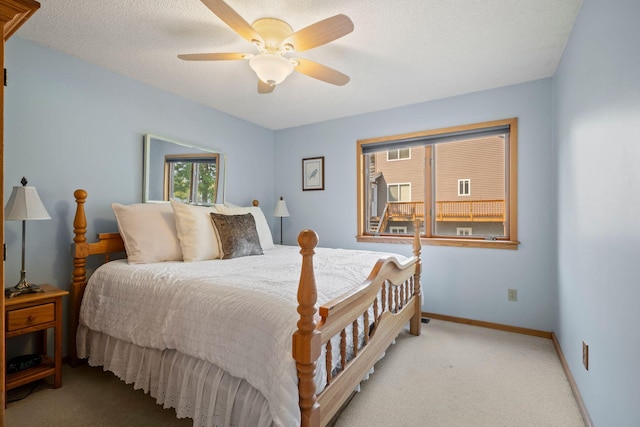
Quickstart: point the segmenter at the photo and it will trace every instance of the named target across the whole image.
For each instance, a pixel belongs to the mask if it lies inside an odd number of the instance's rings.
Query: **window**
[[[456,227],[456,234],[459,236],[469,236],[473,234],[472,227]]]
[[[458,182],[458,196],[469,196],[470,194],[470,189],[471,183],[470,179],[459,179]]]
[[[197,204],[210,205],[215,203],[217,194],[218,175],[217,177],[219,154],[209,154],[207,155],[169,155],[165,156],[165,189],[166,195],[165,200],[173,199],[184,202]]]
[[[405,184],[389,184],[387,194],[387,202],[411,202],[411,186],[410,182]]]
[[[408,237],[414,233],[414,219],[421,220],[420,236],[425,244],[517,249],[517,126],[517,119],[510,119],[358,141],[357,171],[358,175],[358,241],[410,241]],[[406,161],[397,163],[401,157]],[[471,192],[471,181],[475,186]]]
[[[390,226],[390,232],[394,234],[407,234],[407,227],[401,226]]]
[[[387,151],[387,159],[388,161],[399,160],[403,160],[410,159],[411,157],[411,148],[399,148],[401,149],[396,149]]]

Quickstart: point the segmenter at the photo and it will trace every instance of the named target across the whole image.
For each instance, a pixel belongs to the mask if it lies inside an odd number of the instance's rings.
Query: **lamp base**
[[[5,288],[5,296],[8,298],[13,298],[17,296],[22,294],[35,293],[42,293],[45,291],[37,285],[30,284],[26,282],[21,282],[17,285],[11,288]]]

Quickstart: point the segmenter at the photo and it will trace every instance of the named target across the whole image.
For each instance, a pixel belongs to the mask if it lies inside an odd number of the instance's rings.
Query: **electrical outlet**
[[[585,368],[587,371],[589,368],[589,347],[583,340],[582,345],[582,361]]]
[[[517,289],[508,289],[508,301],[517,301]]]

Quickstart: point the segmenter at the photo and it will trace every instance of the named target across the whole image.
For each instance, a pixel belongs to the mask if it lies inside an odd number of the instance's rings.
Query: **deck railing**
[[[391,218],[398,217],[405,218],[413,220],[415,218],[424,218],[424,202],[420,201],[416,202],[387,202],[387,215]]]
[[[451,222],[456,221],[481,222],[500,222],[505,220],[505,200],[467,200],[465,201],[442,201],[436,202],[436,208],[435,217],[436,221],[447,221]],[[382,215],[377,220],[377,229],[371,231],[379,231],[384,230],[389,222],[402,221],[411,221],[417,218],[425,218],[424,202],[418,201],[416,202],[388,202]]]
[[[504,200],[470,200],[468,201],[446,201],[436,202],[436,221],[461,221],[484,222],[489,222],[504,221],[505,217],[505,205]]]

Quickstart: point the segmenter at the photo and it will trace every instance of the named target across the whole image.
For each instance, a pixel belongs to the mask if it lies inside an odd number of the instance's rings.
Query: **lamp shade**
[[[262,81],[271,85],[276,85],[282,82],[287,76],[291,74],[294,69],[293,64],[285,58],[279,55],[268,53],[263,53],[253,57],[249,61],[249,65],[256,73]]]
[[[274,217],[289,217],[290,215],[285,201],[282,196],[277,202],[274,212]]]
[[[29,186],[14,186],[9,199],[5,207],[5,220],[42,220],[51,219],[41,200],[35,187]]]

